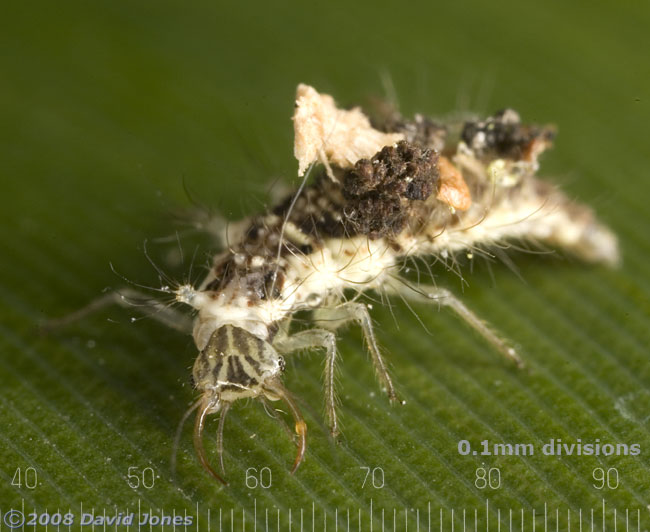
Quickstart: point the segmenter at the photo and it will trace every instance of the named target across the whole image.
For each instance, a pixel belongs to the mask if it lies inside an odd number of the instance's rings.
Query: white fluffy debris
[[[303,176],[309,165],[315,162],[324,164],[330,177],[334,178],[328,163],[332,163],[342,168],[351,168],[359,159],[372,157],[385,146],[392,145],[404,139],[404,135],[397,133],[384,133],[372,127],[369,120],[358,106],[348,111],[337,108],[334,100],[330,95],[318,93],[313,87],[301,83],[297,88],[295,111],[293,117],[295,137],[294,154],[299,163],[298,175]]]

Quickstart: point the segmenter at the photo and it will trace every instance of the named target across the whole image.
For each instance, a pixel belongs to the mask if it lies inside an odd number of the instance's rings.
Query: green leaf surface
[[[650,372],[649,177],[650,72],[647,4],[539,2],[350,3],[252,2],[242,5],[213,2],[72,2],[7,3],[0,18],[0,173],[2,180],[0,291],[0,522],[13,510],[71,509],[78,525],[81,512],[191,515],[193,528],[253,530],[324,529],[453,529],[485,527],[530,531],[533,526],[577,530],[595,514],[594,530],[650,527]],[[528,121],[558,124],[556,148],[543,159],[541,172],[577,199],[591,205],[620,237],[623,262],[619,270],[587,265],[563,256],[507,252],[515,271],[502,261],[477,260],[461,269],[467,283],[434,264],[435,281],[462,295],[464,302],[519,346],[528,368],[515,370],[452,314],[431,307],[375,304],[372,312],[404,406],[391,406],[377,385],[360,334],[353,328],[340,334],[340,395],[343,435],[339,445],[330,440],[323,415],[320,353],[290,358],[285,384],[299,398],[309,426],[309,452],[297,474],[288,474],[295,450],[284,431],[257,402],[236,403],[226,425],[226,465],[230,486],[221,486],[203,472],[193,452],[190,426],[181,433],[176,476],[170,467],[175,428],[194,397],[188,378],[196,352],[191,339],[146,318],[131,323],[135,309],[108,308],[48,337],[38,336],[38,321],[75,311],[110,288],[126,284],[109,266],[133,282],[154,286],[160,281],[142,251],[146,239],[154,260],[180,279],[197,244],[196,280],[214,247],[210,240],[180,228],[169,214],[197,202],[235,219],[265,208],[273,182],[296,183],[291,118],[295,85],[306,81],[350,106],[394,92],[405,115],[420,112],[436,116],[513,107]],[[552,438],[566,443],[639,444],[639,456],[546,456],[541,450]],[[480,451],[480,442],[534,445],[533,456],[459,455],[462,439]],[[270,468],[272,487],[246,486],[251,469]],[[481,468],[500,475],[500,487],[481,489]],[[618,488],[597,489],[602,470]],[[175,231],[186,254],[180,265]],[[35,469],[39,485],[29,487]],[[216,459],[213,438],[207,448]]]

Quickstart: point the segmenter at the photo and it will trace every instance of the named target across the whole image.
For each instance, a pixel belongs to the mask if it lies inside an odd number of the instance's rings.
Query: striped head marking
[[[204,349],[196,359],[193,370],[193,376],[196,387],[218,402],[231,402],[239,398],[254,397],[267,393],[264,388],[265,383],[279,377],[284,367],[284,362],[282,358],[269,343],[238,327],[230,325],[225,325],[215,331]]]
[[[282,400],[286,403],[294,418],[299,439],[298,444],[298,452],[292,471],[296,470],[304,455],[306,446],[306,426],[296,405],[281,383],[280,376],[284,369],[284,360],[270,344],[242,328],[231,325],[224,325],[214,332],[205,348],[201,351],[195,362],[193,369],[193,378],[195,386],[203,395],[190,410],[198,409],[194,433],[194,445],[201,463],[210,474],[225,484],[224,480],[208,463],[202,441],[202,433],[207,415],[220,412],[220,416],[217,437],[217,445],[222,473],[224,472],[223,457],[223,431],[227,412],[233,402],[238,399],[256,397],[273,401]]]

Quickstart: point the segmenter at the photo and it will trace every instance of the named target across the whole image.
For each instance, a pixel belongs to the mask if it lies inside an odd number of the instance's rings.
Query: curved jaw
[[[202,466],[209,474],[224,485],[229,483],[224,479],[225,471],[223,457],[223,435],[225,424],[225,419],[232,403],[231,401],[223,401],[217,395],[201,401],[195,421],[193,439],[195,450]],[[294,419],[296,433],[298,437],[296,456],[291,470],[291,474],[295,473],[304,458],[306,450],[306,438],[307,426],[297,405],[294,400],[278,379],[274,379],[263,387],[262,393],[272,400],[282,400],[288,407]],[[206,418],[209,414],[221,411],[217,433],[217,449],[219,457],[221,475],[211,466],[206,455],[203,439],[203,433]]]
[[[265,391],[277,397],[286,403],[290,410],[295,422],[295,430],[298,437],[297,445],[298,449],[291,472],[293,475],[303,460],[306,450],[306,438],[307,426],[297,405],[294,400],[288,392],[282,385],[278,379],[276,379],[265,387]]]
[[[203,443],[203,430],[206,416],[211,410],[218,409],[220,405],[218,400],[211,400],[202,405],[197,415],[195,420],[193,441],[196,453],[203,468],[216,479],[225,485],[229,484],[210,466],[205,453],[205,449]],[[225,414],[228,409],[224,409],[221,417],[225,422]],[[223,469],[223,463],[221,453],[220,454],[221,464]],[[221,419],[220,421],[220,427],[222,426]]]

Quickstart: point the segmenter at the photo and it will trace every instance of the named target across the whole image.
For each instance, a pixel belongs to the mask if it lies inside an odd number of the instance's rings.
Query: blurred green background
[[[615,507],[619,522],[650,524],[650,381],[649,178],[650,71],[647,3],[490,2],[329,3],[103,2],[5,2],[0,19],[0,238],[3,258],[0,267],[0,512],[13,508],[94,508],[110,512],[152,507],[154,513],[193,512],[222,512],[225,527],[233,509],[236,528],[263,525],[281,511],[281,530],[304,509],[304,527],[311,526],[313,502],[317,522],[345,527],[348,508],[356,530],[359,507],[367,530],[371,498],[375,528],[384,509],[387,528],[411,526],[439,526],[463,525],[463,508],[472,527],[476,507],[483,527],[487,500],[491,526],[524,509],[527,530],[547,506],[549,525],[567,529],[569,514],[601,512],[604,497],[608,530],[613,526]],[[189,426],[182,433],[176,479],[169,470],[175,427],[194,396],[188,381],[195,352],[191,339],[147,319],[131,323],[132,310],[111,307],[45,339],[36,334],[37,321],[78,309],[109,287],[124,286],[109,264],[129,279],[154,286],[158,281],[142,250],[146,239],[153,257],[179,279],[188,266],[167,266],[177,250],[171,213],[196,201],[234,218],[264,209],[272,182],[295,183],[291,116],[295,85],[305,81],[350,106],[394,91],[404,115],[420,112],[442,117],[460,111],[490,112],[509,105],[527,120],[558,125],[557,147],[543,158],[542,171],[578,200],[591,204],[621,238],[623,268],[612,271],[562,257],[509,253],[518,275],[500,261],[464,269],[469,286],[441,270],[437,281],[464,295],[465,302],[520,346],[529,368],[516,372],[450,313],[417,307],[430,335],[402,303],[372,311],[406,406],[392,408],[378,388],[359,333],[353,329],[341,334],[340,391],[343,443],[332,444],[322,419],[321,354],[292,358],[285,381],[306,410],[310,449],[297,475],[288,475],[294,451],[282,429],[255,402],[235,406],[226,426],[227,489],[204,474],[193,453]],[[553,437],[568,442],[639,443],[640,456],[547,457],[538,450]],[[534,457],[459,456],[458,440],[535,444]],[[179,228],[186,256],[200,243],[198,263],[205,264],[212,244]],[[247,468],[271,468],[272,488],[246,486]],[[598,468],[617,470],[618,488],[597,489]],[[500,487],[480,489],[481,468],[500,470]],[[383,470],[384,488],[374,488],[363,467]],[[133,485],[147,467],[156,475],[151,489]],[[33,490],[24,482],[28,467],[38,472],[38,484]]]

